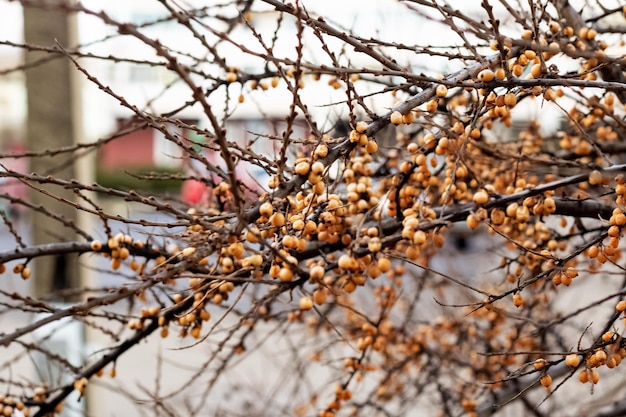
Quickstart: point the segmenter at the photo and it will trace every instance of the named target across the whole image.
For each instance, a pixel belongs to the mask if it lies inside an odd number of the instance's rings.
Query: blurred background
[[[181,56],[201,56],[203,45],[184,27],[170,19],[170,13],[156,0],[111,1],[85,0],[81,3],[95,14],[34,13],[28,16],[19,2],[0,1],[0,155],[0,168],[20,172],[52,173],[87,184],[95,182],[106,187],[154,194],[184,207],[202,203],[210,189],[194,178],[208,174],[159,131],[137,123],[133,109],[120,105],[120,97],[130,105],[154,115],[172,116],[181,121],[172,131],[202,154],[204,138],[184,126],[208,126],[207,118],[200,107],[183,105],[191,98],[189,88],[163,66],[151,48],[105,24],[104,16],[141,27],[143,33],[174,49]],[[66,403],[62,416],[111,416],[172,415],[158,405],[141,409],[153,400],[154,386],[160,395],[202,396],[207,383],[184,385],[199,370],[220,365],[206,360],[216,344],[210,340],[193,349],[174,337],[163,341],[155,335],[149,343],[135,347],[116,364],[116,380],[103,378],[90,385],[88,398],[78,401],[76,394]],[[409,14],[398,2],[317,0],[306,3],[311,12],[363,36],[390,40],[426,38],[430,46],[460,43],[453,31],[438,32],[439,27],[424,15]],[[276,155],[275,141],[258,139],[282,134],[292,98],[287,89],[269,93],[266,86],[225,88],[211,96],[219,117],[227,115],[228,140],[270,158]],[[257,355],[247,355],[202,405],[209,415],[220,415],[221,410],[241,410],[241,415],[268,415],[264,402],[294,402],[294,398],[275,398],[258,387],[281,385],[281,351],[306,340],[306,334],[293,334],[293,341],[279,333],[260,348]],[[33,294],[66,288],[77,282],[96,288],[122,286],[131,277],[112,273],[103,257],[76,260],[59,257],[34,266],[34,280],[1,280],[0,288],[7,293]],[[493,242],[481,234],[467,234],[462,228],[433,262],[433,269],[456,274],[477,275],[494,263],[495,253],[479,257]],[[106,350],[108,340],[77,321],[59,323],[38,333],[37,343],[45,343],[50,351],[71,352],[77,364]],[[94,197],[107,213],[156,224],[148,228],[112,221],[111,227],[135,237],[176,233],[176,227],[165,227],[173,216],[101,194]],[[54,234],[9,199],[1,199],[0,204],[15,229],[0,225],[0,250],[9,251],[17,246],[16,234],[26,242],[43,242]],[[340,132],[347,119],[346,106],[329,108],[324,105],[345,100],[344,90],[312,88],[302,90],[316,123],[329,132]],[[529,120],[538,120],[545,135],[556,132],[563,120],[557,107],[523,104],[514,109],[511,129],[495,127],[492,134],[504,141],[516,137]],[[229,33],[232,41],[218,44],[229,65],[255,73],[262,73],[266,63],[242,52],[240,47],[256,37],[244,24]],[[414,53],[407,49],[393,58],[410,66],[414,72],[433,75],[454,72],[464,64],[441,56],[414,61]],[[15,369],[26,369],[34,380],[64,380],[67,370],[50,366],[45,356],[34,353],[15,362]],[[268,6],[256,5],[244,17],[258,33],[273,34],[278,15]],[[250,188],[260,192],[266,189],[268,173],[242,161],[237,167],[237,176]],[[297,35],[296,23],[282,25],[274,49],[278,56],[291,55]],[[102,144],[75,160],[47,158],[54,149],[98,142]],[[103,240],[107,235],[102,225],[72,210],[63,214]],[[0,193],[27,200],[28,186],[14,179],[1,178]],[[46,51],[58,44],[70,52],[81,46],[75,62],[98,82],[90,81],[65,55]],[[9,310],[0,326],[6,333],[25,324],[23,314],[12,316]],[[469,14],[480,12],[480,1],[458,1],[449,2]],[[312,62],[320,52],[316,38],[304,39],[305,54]],[[221,69],[215,63],[190,61],[209,78]],[[372,65],[363,54],[346,54],[354,69]],[[294,137],[305,138],[309,133],[305,123],[296,120]],[[382,99],[372,107],[383,113],[395,104],[393,99]],[[237,9],[226,5],[219,12],[237,19]],[[37,202],[61,214],[67,207],[55,209],[52,201]],[[219,159],[210,153],[203,153],[207,161],[220,166]],[[12,158],[32,151],[46,157]],[[13,358],[10,348],[1,347],[0,357]],[[208,2],[196,0],[185,2],[197,8]],[[224,20],[207,30],[223,31]],[[191,407],[181,398],[178,411]],[[320,382],[329,379],[320,365]],[[430,415],[425,408],[412,415]],[[107,15],[97,15],[102,7]],[[116,97],[104,91],[108,87]],[[563,297],[563,304],[573,300]]]

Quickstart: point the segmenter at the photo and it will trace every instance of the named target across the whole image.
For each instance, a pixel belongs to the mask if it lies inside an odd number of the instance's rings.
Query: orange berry
[[[391,263],[389,259],[385,257],[383,257],[378,260],[377,265],[381,272],[384,273],[388,272],[391,268]]]
[[[444,97],[447,95],[448,91],[447,87],[445,85],[441,85],[441,84],[437,86],[436,91],[436,95],[439,97]]]
[[[301,298],[299,302],[300,309],[305,310],[309,310],[313,308],[313,301],[309,296],[305,296]]]
[[[472,213],[467,217],[466,222],[467,226],[471,229],[476,229],[480,224],[480,220],[476,215]]]
[[[593,384],[597,384],[599,382],[600,376],[598,372],[595,369],[591,371],[591,381]]]
[[[482,82],[489,82],[494,80],[495,76],[494,72],[492,70],[488,69],[483,69],[485,70],[480,71],[477,76],[478,80]]]
[[[313,294],[313,299],[315,303],[316,304],[321,305],[325,303],[326,299],[326,292],[323,290],[315,290]]]
[[[392,124],[397,125],[402,124],[403,120],[402,115],[399,111],[393,111],[390,116],[390,120]]]
[[[26,280],[26,279],[30,278],[31,274],[31,269],[28,267],[24,267],[21,272],[21,275],[22,279]]]
[[[512,107],[516,105],[517,103],[517,98],[515,94],[511,93],[507,93],[504,97],[504,104],[509,107]]]
[[[539,78],[542,72],[541,64],[534,64],[531,69],[531,73],[530,73],[533,78]]]
[[[479,190],[474,194],[473,199],[474,202],[481,205],[487,203],[489,200],[489,194],[484,190]]]
[[[274,210],[274,208],[270,202],[266,202],[261,205],[259,210],[261,215],[269,218],[272,214]]]
[[[566,356],[565,361],[566,365],[570,367],[575,368],[579,366],[580,362],[580,356],[577,354],[573,353]]]
[[[602,335],[602,338],[603,342],[608,343],[612,341],[615,335],[615,332],[613,331],[608,331]]]
[[[549,387],[552,383],[552,377],[549,375],[545,375],[541,377],[540,381],[541,385],[545,387]]]
[[[361,121],[356,124],[355,129],[358,133],[363,133],[367,130],[368,126],[368,123],[364,121]]]
[[[308,174],[310,169],[310,165],[308,162],[304,161],[303,162],[299,162],[295,167],[295,172],[299,175],[306,175]]]

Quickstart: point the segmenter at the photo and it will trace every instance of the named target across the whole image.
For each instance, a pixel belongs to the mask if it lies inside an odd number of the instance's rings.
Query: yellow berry
[[[545,367],[547,363],[545,359],[541,358],[535,361],[533,365],[535,369],[539,370]]]
[[[512,107],[516,105],[517,103],[517,97],[515,94],[511,93],[507,93],[504,97],[504,104],[509,107]]]
[[[489,200],[489,195],[486,191],[481,189],[474,194],[473,199],[474,202],[481,205],[487,203]]]
[[[548,26],[549,26],[549,30],[553,33],[557,33],[561,28],[560,24],[559,23],[555,21],[551,21]]]
[[[280,180],[278,176],[271,176],[269,180],[268,181],[268,187],[272,189],[278,188],[280,184]]]
[[[340,268],[347,269],[352,269],[353,266],[355,261],[351,256],[347,254],[343,254],[339,259],[338,261],[338,265]]]
[[[591,371],[591,381],[593,384],[597,384],[599,382],[600,376],[597,370],[595,370],[595,369]]]
[[[272,214],[274,210],[273,206],[270,202],[266,202],[261,205],[259,210],[261,215],[269,218]]]
[[[324,304],[326,300],[326,292],[323,290],[315,290],[313,294],[313,299],[315,303],[315,304],[320,305]]]
[[[608,331],[602,335],[602,338],[603,342],[608,343],[612,341],[615,335],[615,332],[613,331]]]
[[[270,217],[270,221],[273,227],[280,227],[284,226],[286,221],[285,218],[284,214],[280,212],[276,212]]]
[[[118,258],[113,258],[111,261],[111,268],[112,270],[116,270],[120,268],[121,264],[121,260]]]
[[[368,126],[367,122],[363,121],[359,121],[361,122],[358,122],[355,128],[355,130],[359,133],[363,133],[367,130]]]
[[[551,214],[555,212],[556,210],[556,204],[555,200],[551,197],[548,197],[544,199],[543,204],[544,210],[545,210],[547,214]]]
[[[79,379],[74,382],[74,389],[80,393],[82,395],[84,395],[87,387],[88,382],[87,378],[84,377]]]
[[[313,301],[309,296],[305,296],[301,298],[299,304],[301,310],[309,310],[313,308]]]
[[[489,82],[494,80],[495,76],[494,72],[492,70],[488,69],[483,69],[485,70],[480,71],[477,76],[478,80],[482,82]]]
[[[582,369],[578,375],[578,378],[581,383],[585,383],[589,382],[590,378],[590,375],[591,371],[587,369]]]
[[[590,172],[588,180],[590,185],[595,185],[602,184],[603,180],[603,177],[600,171],[596,170],[594,170]]]
[[[399,125],[403,123],[403,119],[402,115],[399,111],[395,111],[391,113],[390,118],[390,122],[395,125]]]
[[[577,354],[573,353],[566,356],[565,361],[566,365],[570,367],[575,368],[579,366],[580,362],[580,356]]]
[[[472,230],[477,228],[480,224],[480,220],[476,215],[472,213],[467,217],[466,222],[467,226]]]
[[[324,164],[321,162],[317,161],[311,165],[311,171],[313,174],[320,175],[322,174],[325,168]]]
[[[309,272],[310,278],[312,282],[316,282],[320,281],[324,278],[325,274],[325,270],[323,266],[317,265],[313,267],[312,267]]]
[[[370,154],[376,153],[378,149],[378,145],[377,142],[373,140],[369,140],[367,143],[366,147],[366,151]]]
[[[125,260],[130,256],[130,252],[128,248],[126,247],[121,247],[118,252],[118,256],[121,260]]]
[[[188,257],[195,253],[196,249],[195,247],[186,247],[188,248],[184,248],[181,252],[181,255],[184,257]],[[123,257],[122,259],[124,259]]]
[[[327,155],[329,150],[328,145],[324,144],[320,144],[315,148],[314,155],[315,156],[319,158],[325,158]]]
[[[376,237],[372,237],[368,242],[368,250],[371,252],[378,252],[382,249],[382,244],[380,238]]]
[[[263,263],[264,259],[262,255],[260,254],[254,254],[248,258],[250,262],[250,264],[254,267],[260,267]]]
[[[591,28],[587,31],[587,38],[588,40],[592,40],[596,38],[597,32],[595,29]]]
[[[531,73],[529,74],[534,78],[539,78],[542,72],[541,64],[534,64],[531,69]]]
[[[437,110],[438,106],[438,101],[436,100],[430,100],[430,101],[426,103],[426,111],[432,113],[433,113]]]
[[[26,279],[30,278],[31,274],[31,271],[29,267],[24,267],[21,272],[21,275],[22,279],[26,280]]]
[[[541,377],[540,381],[541,385],[545,387],[549,387],[552,383],[552,377],[549,375],[545,375]]]
[[[310,169],[310,165],[308,162],[304,161],[299,163],[298,163],[295,168],[295,172],[299,175],[306,175],[308,174]]]
[[[290,268],[284,267],[279,269],[278,277],[280,280],[288,282],[293,280],[293,276],[294,276],[293,272]]]
[[[389,259],[385,257],[378,259],[377,265],[381,272],[384,273],[388,272],[391,268],[391,263]]]

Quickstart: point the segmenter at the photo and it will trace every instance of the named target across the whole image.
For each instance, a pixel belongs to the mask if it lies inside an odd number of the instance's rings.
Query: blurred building
[[[79,21],[79,32],[82,44],[90,45],[84,50],[100,56],[112,55],[134,61],[82,60],[89,72],[105,85],[122,95],[130,103],[155,114],[172,114],[178,106],[192,98],[189,88],[177,79],[177,75],[164,67],[149,64],[164,61],[152,48],[131,37],[119,35],[116,29],[91,16],[82,16]],[[221,88],[211,94],[213,110],[219,119],[228,111],[227,139],[267,156],[277,156],[280,141],[258,140],[261,135],[281,136],[292,97],[283,89],[251,88],[250,84],[232,83],[227,89]],[[213,62],[211,56],[186,27],[167,18],[171,13],[158,2],[151,0],[137,0],[130,3],[110,2],[105,10],[112,19],[137,25],[141,32],[178,52],[179,61],[207,74],[223,74],[223,69]],[[393,38],[420,34],[428,20],[406,13],[404,6],[373,1],[355,3],[324,0],[308,4],[309,11],[347,28],[353,28],[364,37],[372,36]],[[175,168],[185,164],[175,146],[154,129],[141,129],[102,147],[98,164],[102,168],[145,167],[151,159],[155,166]],[[133,113],[86,81],[83,96],[85,138],[89,140],[106,136],[132,117]],[[244,16],[257,33],[269,40],[276,30],[276,43],[272,46],[275,56],[290,56],[294,58],[294,40],[298,35],[298,25],[287,17],[275,31],[278,14],[268,6],[260,4]],[[226,57],[227,65],[260,75],[268,64],[263,58],[253,58],[225,39],[216,46],[220,56]],[[311,88],[313,81],[310,75],[303,78],[305,86],[301,93],[306,103],[340,102],[345,99],[344,91],[330,88]],[[343,108],[330,118],[328,108],[310,105],[309,111],[322,130],[331,131],[334,124],[347,117]],[[235,42],[263,52],[251,29],[240,24],[226,35]],[[173,117],[212,130],[200,106],[195,105],[176,112]],[[303,40],[306,59],[310,62],[323,62],[327,60],[315,35],[307,32]],[[381,66],[364,54],[348,53],[342,63],[375,69]],[[255,167],[242,163],[238,168],[240,177],[266,179],[267,175]],[[200,29],[210,44],[218,38],[211,31],[226,30],[228,24],[211,19],[211,30]],[[394,59],[404,61],[418,72],[427,68],[410,62],[414,53],[407,51]],[[298,122],[291,137],[304,138],[310,133],[304,122]],[[438,67],[441,72],[451,69],[445,59],[429,60],[428,68]],[[338,51],[346,47],[337,39],[327,39],[329,49]],[[219,12],[234,19],[240,18],[236,10],[223,7]],[[98,9],[102,4],[95,0],[83,1],[85,7]],[[210,79],[203,80],[199,75],[193,75],[194,81],[206,87],[211,85]],[[384,112],[393,102],[378,102],[378,110]],[[205,139],[192,134],[186,139],[201,142]],[[206,6],[204,2],[192,1],[186,3],[200,7]],[[237,100],[241,94],[246,99],[242,104]],[[205,61],[190,58],[205,56]]]

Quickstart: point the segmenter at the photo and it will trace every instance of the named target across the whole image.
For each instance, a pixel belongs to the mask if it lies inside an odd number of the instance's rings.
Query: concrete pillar
[[[76,96],[72,91],[72,64],[62,55],[53,55],[41,52],[25,52],[25,60],[27,64],[45,58],[53,58],[46,62],[25,70],[27,94],[27,112],[26,135],[28,148],[33,151],[41,151],[70,146],[75,143],[74,101]],[[55,46],[55,40],[66,47],[72,44],[72,37],[75,32],[75,17],[55,11],[32,8],[24,8],[24,34],[26,43],[45,46]],[[35,295],[48,294],[52,291],[79,286],[77,255],[69,254],[36,259],[33,268],[34,289]],[[32,242],[36,244],[76,240],[78,235],[71,229],[41,213],[32,213]],[[29,171],[65,179],[76,178],[75,162],[70,154],[63,154],[52,157],[31,158]],[[77,211],[69,205],[31,189],[30,197],[35,204],[40,204],[51,212],[74,224],[77,222]],[[72,192],[55,186],[37,185],[54,196],[71,201],[75,199]]]

